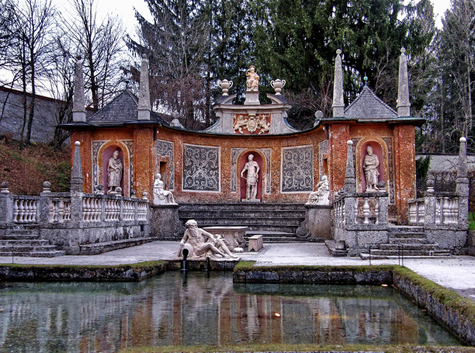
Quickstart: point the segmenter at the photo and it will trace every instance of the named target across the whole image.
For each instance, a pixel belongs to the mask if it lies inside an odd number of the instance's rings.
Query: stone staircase
[[[305,219],[306,209],[303,204],[280,204],[258,203],[224,203],[220,204],[180,204],[179,217],[184,222],[190,219],[196,220],[200,228],[210,226],[247,226],[249,230],[246,233],[246,238],[256,234],[262,234],[264,243],[269,242],[304,242],[305,240],[297,237],[296,232],[298,228]]]
[[[378,248],[371,249],[371,259],[383,259],[396,258],[401,256],[414,258],[425,257],[431,257],[452,256],[449,251],[439,249],[438,244],[429,242],[424,232],[423,227],[411,226],[391,226],[389,229],[388,243],[383,244],[379,244]],[[359,254],[363,258],[368,258],[370,254]]]
[[[0,256],[11,257],[53,257],[65,255],[65,252],[57,249],[56,245],[50,245],[48,241],[40,239],[39,233],[39,229],[32,227],[21,227],[13,229],[5,229],[0,236]]]

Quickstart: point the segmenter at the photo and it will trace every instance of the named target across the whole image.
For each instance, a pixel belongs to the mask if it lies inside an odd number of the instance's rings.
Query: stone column
[[[140,76],[139,98],[138,103],[138,120],[150,120],[151,105],[150,100],[149,80],[148,65],[148,61],[145,54],[142,55],[142,60]]]
[[[345,177],[344,192],[349,193],[355,193],[356,191],[356,182],[354,162],[353,153],[353,141],[348,139],[347,144],[347,149],[346,170]]]
[[[80,146],[79,141],[76,141],[75,144],[74,157],[71,178],[71,186],[70,190],[71,198],[71,221],[76,222],[82,221],[82,209],[83,187],[83,180],[81,163]]]
[[[342,64],[341,51],[339,48],[337,51],[337,56],[335,60],[334,84],[333,97],[333,102],[332,106],[333,110],[333,117],[344,117],[344,109],[345,107],[344,102],[343,81]]]
[[[405,48],[401,48],[401,53],[399,67],[399,76],[398,95],[398,99],[397,108],[398,116],[402,117],[411,115],[410,107],[411,107],[409,95],[409,86],[407,68],[407,57],[405,54]]]
[[[73,122],[86,122],[86,113],[85,104],[84,89],[83,66],[82,68],[83,63],[80,56],[77,59],[75,66],[74,94],[73,99],[73,107],[72,112],[73,118]]]
[[[2,182],[1,186],[0,197],[0,224],[8,224],[12,222],[13,212],[13,201],[12,196],[8,189],[8,183],[6,182]]]
[[[435,177],[433,173],[429,172],[428,176],[427,185],[427,189],[424,202],[425,204],[425,213],[424,224],[426,228],[434,228],[436,220],[436,198],[434,192],[435,181]]]
[[[466,138],[461,136],[460,141],[460,146],[458,166],[457,172],[456,187],[456,192],[459,198],[459,206],[458,221],[459,229],[464,230],[468,230],[469,199],[469,184],[467,164],[467,151]]]
[[[38,206],[39,210],[39,223],[44,225],[49,223],[50,204],[50,200],[51,190],[50,192],[51,183],[47,181],[46,180],[43,184],[43,192],[40,193],[40,198]]]

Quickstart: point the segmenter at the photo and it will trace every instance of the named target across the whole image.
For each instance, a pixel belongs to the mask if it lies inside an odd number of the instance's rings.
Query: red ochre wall
[[[325,156],[328,164],[328,176],[333,194],[344,186],[346,167],[347,141],[351,139],[356,142],[354,146],[357,191],[361,192],[364,175],[361,168],[361,145],[368,143],[377,143],[382,146],[383,159],[380,163],[384,177],[389,178],[388,150],[392,150],[392,167],[396,204],[393,208],[400,222],[407,222],[407,201],[415,196],[415,167],[414,126],[408,125],[332,123],[308,132],[291,135],[270,136],[216,135],[171,129],[159,126],[138,125],[118,128],[98,128],[82,131],[71,131],[71,143],[74,148],[74,141],[80,141],[85,192],[93,193],[92,167],[93,168],[92,141],[107,141],[108,145],[120,144],[121,140],[133,140],[133,186],[137,193],[137,197],[141,198],[144,191],[148,192],[149,199],[152,200],[154,174],[159,170],[155,147],[155,139],[174,143],[174,168],[170,166],[170,159],[165,157],[166,173],[174,169],[174,185],[173,193],[178,203],[201,203],[240,202],[241,198],[240,189],[245,180],[240,177],[240,157],[237,162],[237,171],[231,167],[231,148],[244,148],[240,155],[245,156],[250,152],[259,153],[259,149],[271,149],[270,166],[271,191],[269,195],[261,190],[262,202],[293,203],[303,203],[307,201],[309,192],[281,193],[281,163],[282,149],[288,147],[313,146],[313,157],[314,189],[319,180],[319,143],[328,138],[328,152]],[[182,191],[183,158],[184,144],[188,144],[207,147],[220,147],[220,192]],[[236,192],[231,192],[231,175],[236,171],[237,185]],[[261,163],[260,179],[266,174],[267,164]],[[169,178],[166,174],[164,179],[168,188]]]

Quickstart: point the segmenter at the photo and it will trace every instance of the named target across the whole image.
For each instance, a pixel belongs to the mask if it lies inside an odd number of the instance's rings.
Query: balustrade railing
[[[352,194],[342,195],[334,201],[334,224],[338,227],[343,228],[347,226],[355,226],[359,225],[364,226],[372,224],[375,225],[386,225],[388,222],[388,193],[354,193]]]
[[[428,221],[436,225],[457,225],[459,216],[459,196],[451,194],[450,195],[444,194],[439,195],[435,194],[427,196],[428,197],[409,201],[409,225],[425,225]]]
[[[48,221],[51,223],[57,223],[55,222],[61,223],[66,222],[71,220],[71,200],[69,196],[65,197],[54,197],[50,198],[49,210],[49,214]]]
[[[20,223],[24,224],[31,223],[36,223],[38,220],[38,209],[39,197],[23,196],[15,195],[13,198],[13,215],[12,219],[14,223]]]

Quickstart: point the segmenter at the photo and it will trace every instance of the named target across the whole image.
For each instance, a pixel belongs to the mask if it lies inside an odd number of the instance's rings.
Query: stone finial
[[[353,153],[353,141],[348,139],[347,144],[347,158],[346,167],[345,180],[344,191],[349,193],[353,193],[356,192],[356,184],[355,171]]]
[[[145,54],[142,54],[142,61],[140,75],[139,99],[138,104],[138,120],[150,120],[151,105],[150,101],[149,78],[149,74],[148,70],[149,64],[148,60]]]
[[[148,193],[149,192],[145,191],[144,190],[142,199],[147,200],[148,200]]]
[[[410,106],[411,107],[409,95],[409,87],[407,65],[407,57],[405,53],[405,48],[401,48],[401,53],[399,65],[399,76],[398,95],[397,108],[398,116],[402,117],[403,116],[411,116]]]
[[[228,92],[231,87],[233,86],[233,81],[228,81],[227,79],[223,79],[219,84],[222,90],[222,96],[228,96]]]
[[[8,194],[9,192],[9,186],[8,182],[4,181],[0,184],[0,189],[1,189],[0,193],[4,194]]]
[[[73,108],[72,110],[73,122],[86,122],[86,115],[85,102],[84,87],[83,66],[83,62],[80,56],[78,56],[75,66],[74,94],[73,99]]]
[[[80,141],[75,141],[74,157],[71,178],[71,192],[80,193],[84,192],[83,191],[83,179],[81,162],[80,145]]]
[[[50,193],[51,191],[51,183],[49,181],[45,181],[43,184],[43,193]]]
[[[337,56],[335,62],[334,83],[333,98],[333,102],[332,106],[333,110],[333,117],[344,117],[344,107],[345,109],[343,94],[343,81],[342,64],[341,51],[339,48],[337,51]]]

